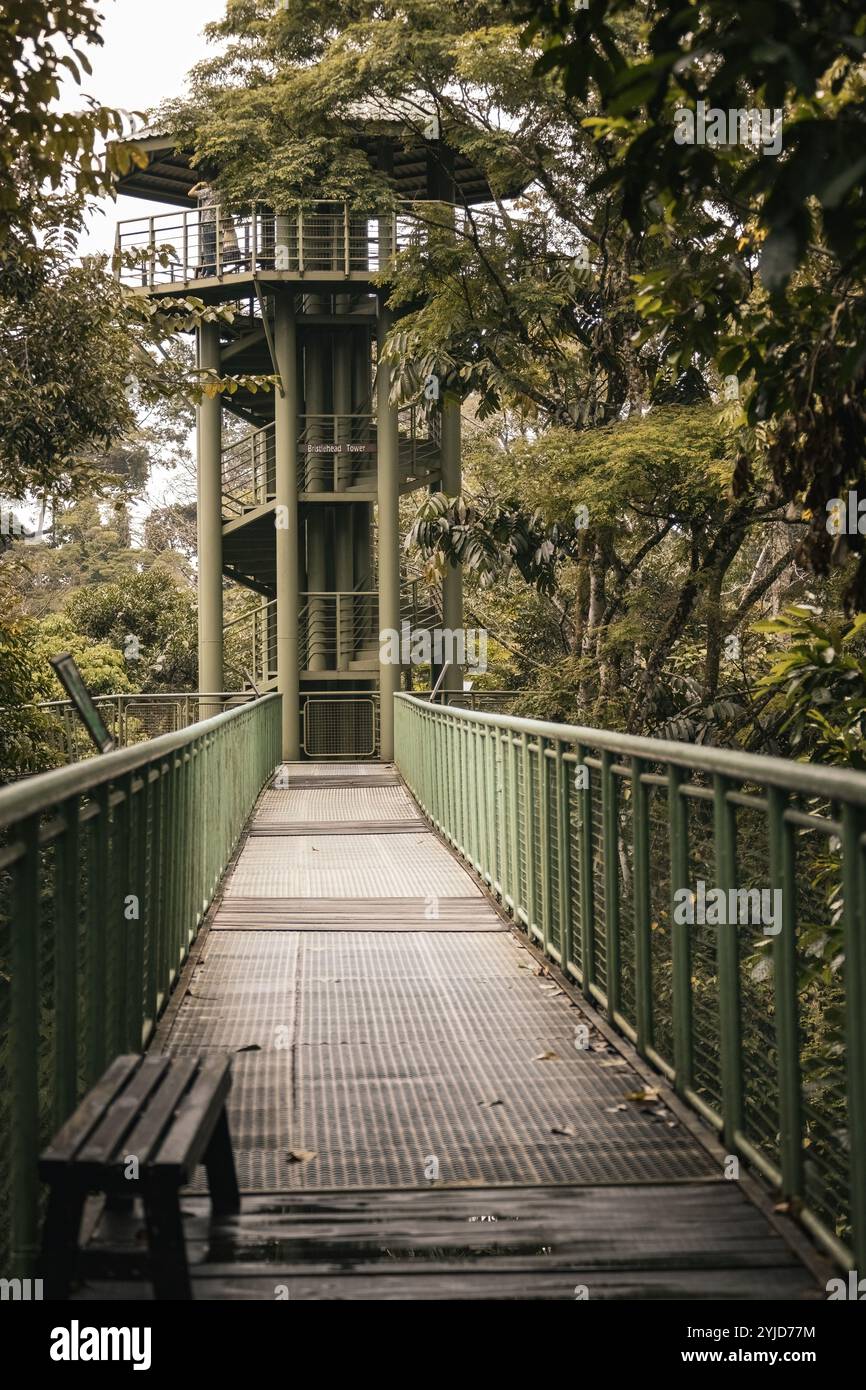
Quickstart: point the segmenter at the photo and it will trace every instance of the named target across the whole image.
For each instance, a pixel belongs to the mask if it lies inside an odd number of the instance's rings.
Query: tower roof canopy
[[[463,154],[454,151],[438,138],[407,140],[405,134],[396,134],[399,119],[364,117],[365,130],[357,136],[358,143],[376,161],[384,154],[392,183],[398,198],[409,200],[431,199],[473,205],[492,201],[493,195],[485,173]],[[135,167],[117,181],[117,190],[124,195],[184,207],[197,206],[189,191],[200,182],[213,176],[213,171],[193,165],[191,151],[179,150],[173,136],[151,132],[138,137],[135,142],[148,159],[145,167]],[[517,196],[523,189],[517,186],[503,191],[503,196]]]

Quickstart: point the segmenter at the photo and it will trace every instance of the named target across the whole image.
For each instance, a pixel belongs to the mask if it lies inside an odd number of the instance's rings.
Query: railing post
[[[534,825],[532,788],[533,784],[531,756],[528,735],[524,731],[521,735],[521,747],[523,778],[523,819],[524,847],[526,870],[526,899],[527,933],[532,940],[535,914],[535,902]]]
[[[719,1017],[723,1128],[725,1142],[733,1154],[742,1126],[743,1104],[738,931],[736,922],[718,926],[717,951],[719,994]],[[723,775],[715,774],[713,778],[714,800],[714,827],[716,886],[722,890],[728,902],[730,890],[736,886],[736,856],[734,811],[727,799],[728,781]]]
[[[568,769],[564,761],[562,741],[557,740],[556,747],[557,827],[558,841],[558,888],[561,966],[566,975],[572,956],[571,865],[571,844],[570,791]]]
[[[798,1015],[794,858],[790,831],[784,820],[787,796],[780,788],[769,787],[767,798],[769,858],[771,889],[781,891],[782,917],[780,929],[773,942],[774,983],[779,1105],[780,1157],[783,1196],[790,1198],[801,1197],[803,1189],[803,1169],[799,1023]]]
[[[550,787],[546,742],[540,735],[538,739],[539,754],[540,803],[541,867],[541,919],[543,947],[545,954],[549,954],[551,945],[552,891],[552,849]]]
[[[99,812],[89,823],[90,851],[88,863],[88,928],[86,969],[88,990],[87,1009],[87,1074],[92,1078],[98,1077],[107,1063],[106,954],[107,950],[108,896],[106,888],[109,878],[109,859],[108,852],[110,832],[108,787],[103,785],[95,790],[93,797]]]
[[[39,815],[32,815],[23,823],[18,833],[21,850],[14,866],[10,963],[13,988],[11,992],[9,1052],[12,1112],[15,1118],[11,1136],[11,1245],[14,1270],[26,1275],[36,1251],[38,1183],[34,1159],[39,1146],[40,948],[39,842]]]
[[[579,856],[581,959],[582,986],[585,997],[592,999],[591,985],[595,982],[594,900],[594,887],[592,841],[592,772],[585,760],[585,751],[582,744],[576,743],[575,748],[577,766],[586,769],[586,784],[578,801],[578,846]]]
[[[649,810],[647,789],[642,780],[643,760],[635,757],[632,762],[633,871],[634,877],[635,983],[637,1043],[638,1051],[644,1054],[653,1041],[651,931],[651,897],[649,851]]]
[[[618,801],[612,754],[605,749],[602,753],[601,791],[602,795],[602,830],[606,949],[606,989],[608,1014],[611,1019],[621,1010],[621,958],[620,949],[618,835]]]
[[[78,1087],[78,988],[79,972],[78,947],[80,892],[80,797],[72,796],[60,807],[65,830],[58,842],[58,860],[56,873],[54,963],[55,987],[54,1060],[56,1082],[54,1101],[54,1126],[59,1127],[75,1107]]]
[[[676,920],[677,891],[687,887],[689,879],[688,828],[686,804],[680,790],[683,778],[682,770],[672,763],[668,769],[671,946],[672,970],[672,1026],[673,1030],[674,1082],[676,1093],[682,1097],[693,1085],[693,1050],[691,988],[691,945],[687,923]]]
[[[508,795],[510,833],[509,842],[509,870],[511,905],[511,910],[516,924],[520,926],[519,911],[521,904],[517,780],[517,761],[516,746],[513,732],[509,729],[507,733]]]
[[[866,833],[866,814],[861,807],[845,805],[842,816],[844,965],[846,1036],[846,1063],[849,1110],[852,1243],[855,1267],[862,1275],[866,1268],[866,874],[864,870],[863,838]]]

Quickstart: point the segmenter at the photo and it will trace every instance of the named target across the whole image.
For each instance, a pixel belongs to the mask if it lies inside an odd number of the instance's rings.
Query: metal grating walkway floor
[[[608,1253],[618,1277],[599,1284],[603,1297],[633,1297],[645,1240],[616,1213],[640,1210],[643,1190],[660,1211],[678,1211],[650,1266],[681,1271],[646,1297],[809,1297],[814,1281],[764,1216],[721,1175],[709,1153],[602,1033],[593,1029],[588,1050],[575,1047],[575,1029],[586,1017],[509,929],[468,872],[428,827],[392,768],[285,765],[261,797],[155,1046],[174,1053],[234,1052],[229,1118],[241,1185],[247,1193],[326,1193],[330,1236],[347,1219],[356,1238],[362,1208],[367,1262],[374,1246],[388,1264],[388,1293],[365,1291],[296,1270],[302,1297],[441,1297],[428,1261],[408,1262],[428,1282],[395,1294],[393,1249],[411,1243],[406,1227],[388,1228],[389,1211],[436,1228],[438,1211],[460,1247],[471,1245],[466,1224],[507,1197],[508,1221],[540,1217],[539,1192],[596,1192],[585,1201],[552,1199],[551,1211],[577,1223],[543,1280],[543,1249],[530,1241],[540,1297],[566,1297],[587,1260],[604,1263],[598,1230],[609,1229]],[[226,1238],[253,1280],[256,1221],[272,1224],[294,1260],[301,1245],[288,1235],[294,1207],[259,1196]],[[238,1293],[238,1273],[221,1293],[204,1242],[200,1252],[208,1297],[273,1297],[266,1273]],[[456,1192],[477,1187],[487,1194],[468,1216],[452,1211]],[[717,1236],[715,1246],[694,1236],[703,1200]],[[376,1189],[411,1190],[394,1208],[380,1195],[381,1223],[376,1227]],[[580,1224],[595,1212],[592,1252],[580,1246]],[[700,1266],[703,1274],[688,1293],[686,1272]],[[519,1296],[509,1286],[504,1262],[502,1297]]]

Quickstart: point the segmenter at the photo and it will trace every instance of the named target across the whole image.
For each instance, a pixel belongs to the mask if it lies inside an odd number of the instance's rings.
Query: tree
[[[42,0],[7,0],[0,15],[0,294],[25,292],[30,273],[39,274],[39,232],[44,230],[43,214],[47,203],[72,191],[79,211],[82,198],[107,192],[116,173],[128,171],[133,162],[146,163],[145,157],[127,140],[119,139],[110,144],[105,157],[96,156],[96,141],[113,133],[121,136],[127,123],[124,113],[101,106],[88,98],[82,110],[70,112],[57,109],[61,78],[68,72],[80,84],[82,72],[91,72],[84,48],[102,43],[99,11],[89,0],[64,0],[48,5]]]
[[[197,674],[197,632],[194,600],[188,590],[180,589],[169,573],[155,567],[144,573],[128,575],[119,581],[81,590],[71,595],[64,608],[65,617],[77,632],[97,642],[106,644],[122,654],[132,675],[130,688],[142,691],[195,689]]]
[[[669,334],[675,365],[712,359],[721,375],[738,375],[743,388],[745,422],[734,480],[741,491],[762,459],[770,469],[779,501],[802,503],[811,519],[803,550],[820,573],[852,550],[861,556],[847,595],[850,603],[866,599],[866,554],[860,533],[832,538],[826,527],[828,501],[866,486],[866,292],[866,207],[864,19],[858,0],[772,0],[748,7],[726,0],[675,0],[639,7],[643,22],[635,49],[631,5],[624,0],[596,0],[584,10],[558,0],[507,0],[512,15],[530,20],[522,41],[545,48],[536,69],[540,77],[554,72],[571,99],[594,107],[585,120],[609,166],[591,187],[618,196],[632,231],[665,248],[687,236],[685,255],[637,275],[637,307],[645,335]],[[773,158],[748,143],[678,143],[673,134],[678,111],[696,111],[698,101],[722,112],[753,107],[782,113],[783,153]]]

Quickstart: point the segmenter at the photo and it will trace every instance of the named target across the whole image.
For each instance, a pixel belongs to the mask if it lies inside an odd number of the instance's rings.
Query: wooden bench
[[[213,1213],[220,1215],[238,1212],[240,1201],[225,1105],[231,1083],[229,1058],[172,1057],[165,1055],[126,1055],[116,1058],[39,1158],[39,1174],[51,1186],[43,1232],[41,1270],[47,1298],[66,1299],[78,1264],[80,1227],[85,1201],[91,1192],[105,1192],[109,1208],[129,1210],[136,1195],[142,1197],[148,1241],[148,1266],[156,1299],[186,1299],[192,1296],[180,1207],[180,1190],[190,1182],[199,1161],[206,1167]],[[99,1273],[88,1260],[88,1272]]]

